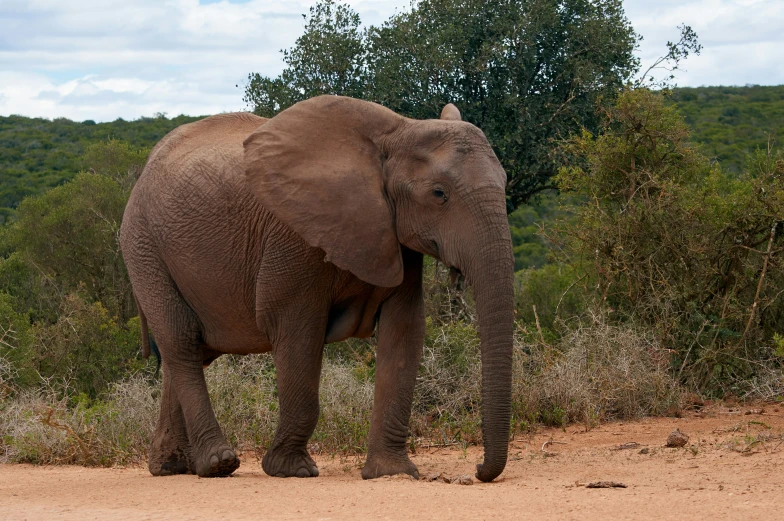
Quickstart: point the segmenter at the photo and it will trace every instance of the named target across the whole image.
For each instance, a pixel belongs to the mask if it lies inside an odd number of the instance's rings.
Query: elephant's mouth
[[[460,284],[466,279],[460,270],[454,267],[450,267],[449,272],[450,284],[455,285]]]

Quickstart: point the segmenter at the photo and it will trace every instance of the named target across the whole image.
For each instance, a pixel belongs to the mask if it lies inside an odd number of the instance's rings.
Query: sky
[[[284,67],[279,50],[291,46],[304,29],[303,15],[316,0],[0,0],[0,114],[96,121],[129,120],[158,113],[204,115],[248,109],[242,101],[244,84],[250,71],[275,77]],[[701,55],[688,58],[676,79],[679,86],[767,84],[784,85],[784,0],[624,0],[624,9],[636,32],[644,37],[638,52],[644,67],[666,52],[666,41],[679,39],[678,25],[685,23],[695,30],[703,47]],[[348,0],[366,25],[378,25],[395,13],[410,8],[410,0]]]

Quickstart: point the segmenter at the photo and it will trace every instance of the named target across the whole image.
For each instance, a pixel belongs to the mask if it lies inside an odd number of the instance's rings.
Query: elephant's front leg
[[[316,477],[319,473],[317,466],[307,451],[307,443],[314,431],[319,417],[319,400],[318,393],[326,324],[326,318],[321,322],[304,327],[300,324],[293,325],[276,346],[274,353],[279,401],[279,422],[273,442],[262,459],[262,468],[268,475],[276,477]]]
[[[408,458],[406,442],[408,434],[414,388],[423,346],[425,330],[424,308],[421,283],[422,271],[422,254],[406,251],[404,257],[406,268],[404,282],[387,301],[382,304],[378,328],[378,341],[376,361],[375,392],[370,431],[368,457],[362,472],[363,479],[370,479],[385,475],[404,473],[418,478],[417,468]]]

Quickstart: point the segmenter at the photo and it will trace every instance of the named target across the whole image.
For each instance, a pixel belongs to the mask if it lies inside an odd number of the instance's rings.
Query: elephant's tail
[[[155,354],[157,361],[156,374],[155,372],[156,377],[161,367],[161,357],[160,352],[155,341],[150,334],[145,314],[142,309],[137,300],[136,301],[137,309],[139,314],[142,340],[142,356],[145,360],[149,358],[151,351]]]

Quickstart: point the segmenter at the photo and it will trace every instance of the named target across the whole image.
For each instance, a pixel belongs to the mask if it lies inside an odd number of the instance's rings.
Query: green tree
[[[509,175],[508,192],[510,211],[539,191],[554,187],[550,180],[557,170],[552,151],[554,141],[584,127],[597,128],[596,104],[611,99],[639,68],[633,53],[638,37],[625,17],[620,0],[421,0],[409,11],[394,16],[381,26],[359,31],[359,18],[349,7],[327,0],[313,8],[303,36],[283,55],[288,67],[275,80],[251,73],[244,100],[260,115],[269,116],[300,100],[318,94],[344,94],[379,102],[405,115],[417,118],[435,118],[444,104],[453,102],[461,109],[464,119],[482,127]]]
[[[303,15],[306,20],[305,33],[298,38],[291,49],[281,51],[287,67],[279,77],[272,79],[256,73],[249,74],[244,100],[259,116],[271,117],[281,110],[299,101],[321,94],[327,93],[362,98],[366,95],[366,68],[367,48],[366,33],[360,29],[360,16],[349,7],[333,0],[324,0],[309,9],[309,16]]]
[[[118,239],[119,228],[128,195],[117,182],[104,175],[81,173],[72,181],[49,191],[40,196],[25,199],[18,209],[18,218],[7,231],[7,241],[18,257],[12,256],[2,262],[0,273],[13,285],[35,285],[29,277],[40,277],[56,289],[58,295],[78,290],[83,291],[92,301],[100,301],[112,315],[124,321],[135,313],[130,284],[120,251]],[[17,261],[23,260],[31,269],[27,270]],[[59,307],[59,299],[49,307]]]
[[[84,168],[96,173],[104,175],[114,180],[122,187],[124,191],[129,192],[141,173],[143,169],[150,151],[149,147],[137,148],[126,142],[115,139],[96,142],[87,145],[82,159]]]

